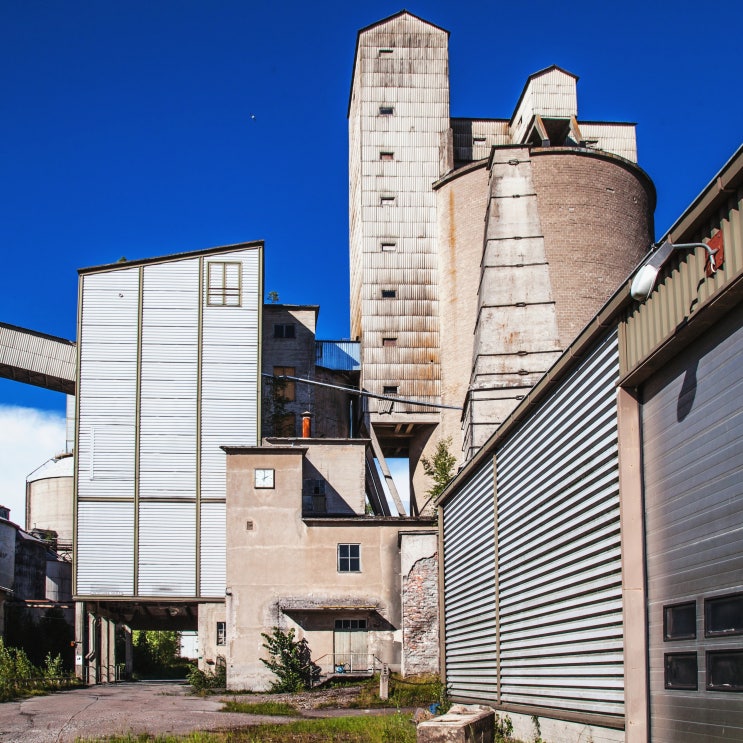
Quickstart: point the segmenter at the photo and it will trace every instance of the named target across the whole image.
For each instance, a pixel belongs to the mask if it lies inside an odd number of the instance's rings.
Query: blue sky
[[[259,3],[242,0],[4,0],[0,6],[0,241],[6,277],[0,299],[0,320],[71,339],[76,335],[77,268],[257,239],[266,239],[266,290],[276,290],[283,302],[321,304],[319,335],[327,339],[348,336],[347,106],[356,31],[403,8],[392,2]],[[510,117],[528,74],[555,63],[578,75],[579,118],[638,122],[639,161],[657,186],[656,234],[660,236],[703,188],[743,140],[740,53],[727,30],[741,28],[742,2],[606,2],[585,6],[536,1],[526,4],[435,0],[413,3],[406,9],[450,31],[451,116]],[[0,379],[0,406],[23,406],[63,413],[64,396]]]

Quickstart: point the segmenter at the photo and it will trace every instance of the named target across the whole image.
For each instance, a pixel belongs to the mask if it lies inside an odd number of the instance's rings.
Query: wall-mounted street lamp
[[[652,292],[660,269],[675,250],[703,248],[707,251],[708,256],[707,275],[711,276],[715,273],[720,264],[715,257],[721,248],[714,248],[705,243],[698,243],[676,244],[666,241],[650,256],[637,272],[631,286],[630,292],[632,297],[641,302],[645,301]]]

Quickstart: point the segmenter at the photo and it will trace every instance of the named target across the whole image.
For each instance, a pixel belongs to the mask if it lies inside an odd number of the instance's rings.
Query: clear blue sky
[[[334,338],[348,335],[347,106],[356,30],[402,9],[401,4],[383,1],[258,3],[244,0],[4,0],[0,4],[0,233],[5,279],[0,301],[0,320],[72,339],[76,333],[77,268],[257,239],[266,239],[266,290],[277,290],[283,303],[320,303],[320,337]],[[713,3],[607,2],[592,4],[427,1],[410,4],[408,10],[450,31],[451,115],[479,117],[509,117],[528,74],[555,63],[578,75],[579,118],[638,122],[639,162],[659,189],[655,232],[661,236],[743,140],[743,97],[738,36],[743,18],[743,2],[722,0]],[[0,403],[63,411],[64,396],[0,379]]]

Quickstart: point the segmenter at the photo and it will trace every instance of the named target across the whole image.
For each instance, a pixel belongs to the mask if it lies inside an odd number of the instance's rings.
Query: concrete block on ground
[[[446,714],[421,723],[417,726],[417,743],[491,743],[494,739],[494,725],[495,713],[491,708],[479,705],[453,705]]]

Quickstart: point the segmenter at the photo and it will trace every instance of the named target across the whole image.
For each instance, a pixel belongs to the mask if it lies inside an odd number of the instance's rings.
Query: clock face
[[[274,469],[260,468],[255,469],[255,488],[274,488]]]

